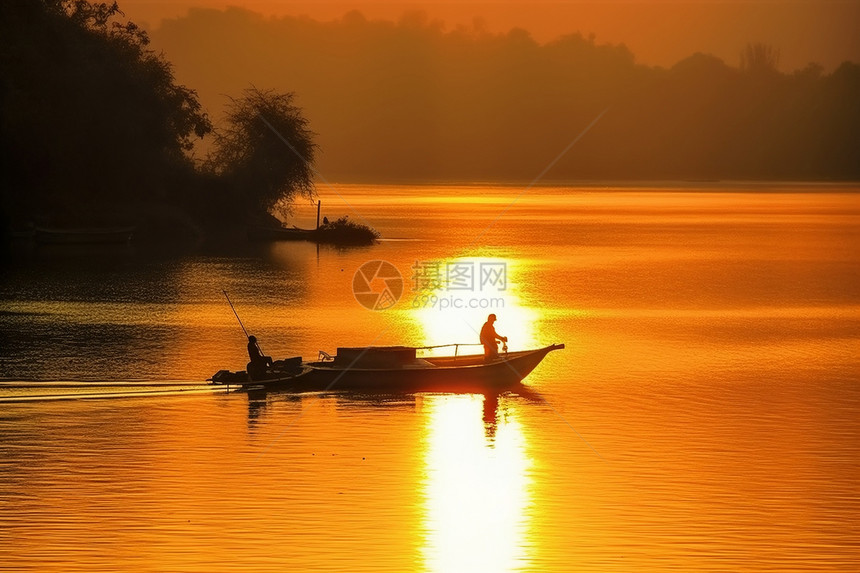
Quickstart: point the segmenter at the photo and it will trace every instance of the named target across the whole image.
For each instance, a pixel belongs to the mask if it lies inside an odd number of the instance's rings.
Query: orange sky
[[[490,0],[469,2],[404,0],[324,0],[320,1],[270,0],[121,0],[120,5],[130,19],[151,28],[157,27],[162,19],[180,17],[192,6],[216,8],[239,6],[266,14],[283,15],[305,15],[322,20],[334,19],[355,8],[371,18],[396,19],[408,10],[422,10],[432,18],[443,20],[449,28],[481,19],[489,31],[503,31],[517,26],[527,29],[538,41],[545,41],[566,33],[595,34],[598,42],[626,43],[641,63],[669,66],[695,52],[711,53],[736,66],[741,48],[748,42],[765,42],[777,47],[781,53],[780,69],[791,72],[814,60],[831,70],[844,60],[860,61],[860,0],[795,0],[786,2],[759,0],[681,0],[660,2],[651,0],[555,1]]]

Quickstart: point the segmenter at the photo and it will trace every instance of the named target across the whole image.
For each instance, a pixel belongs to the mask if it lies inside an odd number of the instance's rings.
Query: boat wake
[[[233,391],[237,387],[216,386],[189,381],[151,382],[27,382],[5,381],[0,383],[0,403],[31,402],[65,400],[87,400],[148,397],[178,395],[188,395],[222,393]]]

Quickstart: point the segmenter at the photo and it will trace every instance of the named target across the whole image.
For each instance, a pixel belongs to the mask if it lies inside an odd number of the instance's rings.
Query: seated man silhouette
[[[250,360],[247,366],[247,370],[252,379],[256,379],[261,378],[265,375],[267,367],[272,366],[273,362],[271,357],[263,355],[255,336],[251,335],[248,338],[248,343],[247,347]]]
[[[502,341],[507,342],[507,337],[501,336],[496,333],[494,326],[496,319],[496,314],[490,314],[486,322],[483,326],[480,333],[480,341],[484,348],[484,355],[486,360],[490,360],[498,357],[498,341]]]

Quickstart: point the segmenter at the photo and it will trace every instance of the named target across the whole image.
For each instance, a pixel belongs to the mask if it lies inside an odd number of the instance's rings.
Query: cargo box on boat
[[[338,347],[334,363],[337,367],[367,368],[396,368],[415,363],[416,357],[416,349],[412,347],[398,346],[390,346],[386,347],[364,347],[348,348]]]

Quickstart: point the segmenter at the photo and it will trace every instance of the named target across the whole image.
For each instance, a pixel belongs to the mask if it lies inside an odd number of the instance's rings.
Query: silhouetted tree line
[[[828,75],[816,64],[790,74],[778,71],[779,53],[773,47],[751,44],[743,51],[738,69],[712,56],[696,54],[667,69],[637,65],[630,50],[573,34],[540,46],[523,29],[495,35],[478,28],[446,29],[414,13],[397,22],[369,21],[356,12],[327,24],[304,18],[266,19],[245,10],[198,10],[162,26],[155,39],[201,95],[177,82],[171,62],[150,47],[148,34],[124,18],[117,5],[73,0],[4,0],[0,5],[0,177],[3,224],[148,217],[169,227],[178,221],[185,228],[267,220],[269,211],[286,206],[295,195],[310,196],[316,143],[305,118],[312,120],[326,153],[321,169],[330,179],[411,179],[528,180],[538,173],[603,110],[610,109],[591,131],[546,174],[550,179],[703,178],[859,179],[860,171],[860,65],[846,62]],[[205,160],[194,160],[195,145],[214,130],[203,105],[224,93],[243,93],[230,104],[226,119],[212,137]],[[257,80],[274,86],[279,92],[244,88]],[[304,97],[302,111],[286,90],[297,90]]]
[[[0,5],[0,179],[3,225],[19,227],[30,223],[59,226],[81,226],[144,222],[151,231],[172,232],[210,227],[227,228],[231,222],[266,221],[271,207],[296,193],[311,194],[310,163],[315,152],[312,136],[291,95],[250,89],[234,101],[223,131],[217,131],[212,154],[204,163],[193,161],[195,143],[214,130],[194,91],[178,83],[166,58],[149,48],[149,36],[133,23],[125,20],[117,4],[92,3],[81,0],[5,0]],[[280,137],[301,150],[308,163],[291,153]],[[260,127],[259,115],[264,114],[278,134]]]
[[[603,45],[576,33],[539,45],[523,29],[495,35],[478,27],[449,29],[416,13],[395,22],[367,20],[357,11],[329,23],[298,17],[267,18],[245,10],[195,10],[185,17],[165,22],[153,36],[207,103],[262,78],[276,88],[295,90],[325,152],[318,167],[327,178],[338,180],[530,180],[544,169],[603,109],[610,108],[597,125],[546,174],[551,179],[623,179],[646,178],[695,179],[857,179],[860,175],[860,66],[847,62],[828,74],[815,64],[789,74],[778,71],[779,51],[759,43],[738,48],[739,61],[734,67],[713,56],[696,54],[667,69],[636,64],[634,56],[624,45]]]

